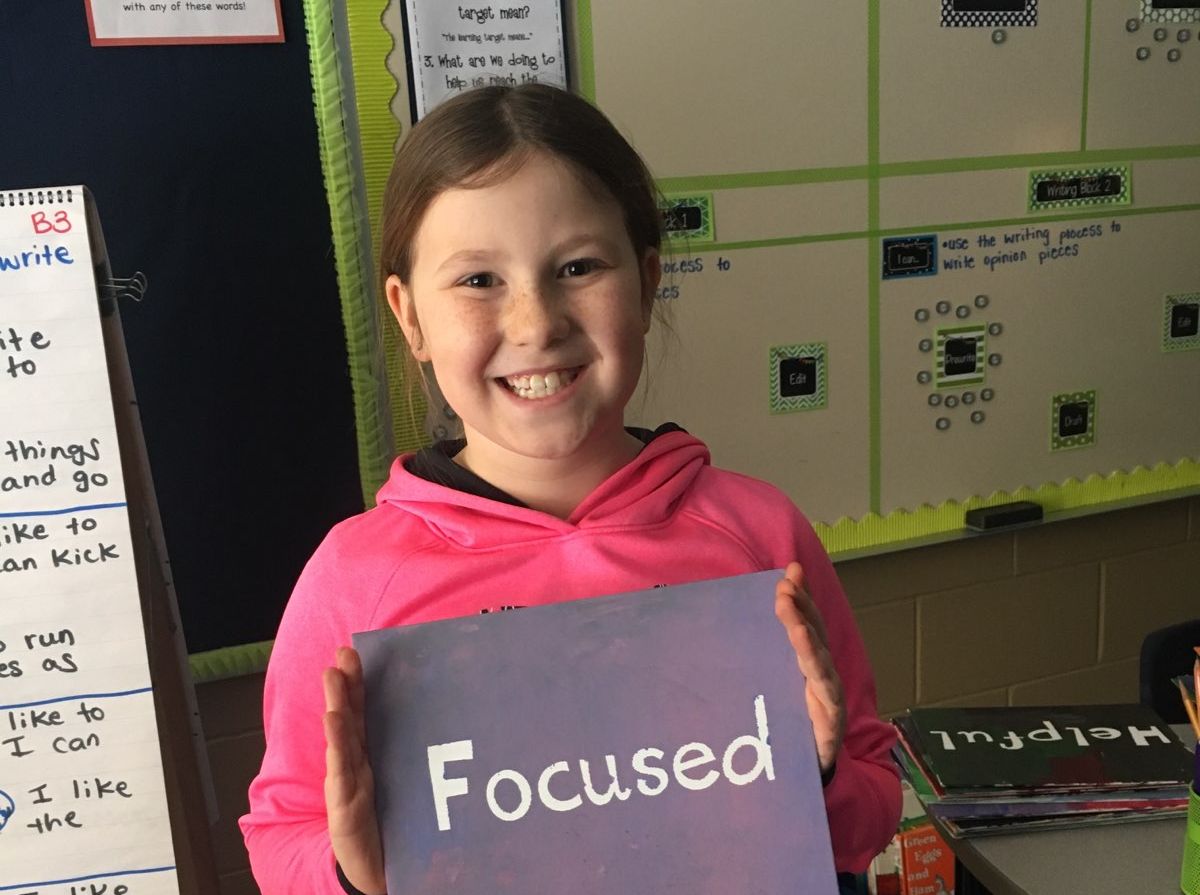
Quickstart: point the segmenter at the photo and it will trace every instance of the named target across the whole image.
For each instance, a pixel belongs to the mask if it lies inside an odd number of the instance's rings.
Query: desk
[[[1167,819],[1057,831],[1004,834],[970,839],[946,839],[964,870],[994,895],[1070,895],[1075,892],[1090,895],[1178,895],[1185,826],[1184,815]],[[1189,725],[1172,725],[1182,741],[1192,745],[1196,739]],[[958,890],[966,895],[974,891],[971,880],[960,880]]]

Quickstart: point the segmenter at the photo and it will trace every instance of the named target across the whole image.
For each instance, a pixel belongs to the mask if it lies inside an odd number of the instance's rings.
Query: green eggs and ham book
[[[1169,726],[1144,705],[1124,704],[1044,707],[914,708],[894,719],[899,735],[896,758],[930,813],[952,837],[1041,828],[1058,828],[1175,816],[1186,810],[1190,768],[1188,751]]]

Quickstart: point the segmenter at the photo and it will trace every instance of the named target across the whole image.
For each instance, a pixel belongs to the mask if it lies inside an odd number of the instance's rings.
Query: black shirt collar
[[[469,494],[519,507],[526,507],[524,503],[457,463],[453,459],[466,445],[465,439],[447,439],[422,449],[407,459],[404,465],[407,471],[422,479]],[[656,438],[669,432],[684,431],[678,424],[667,422],[652,430],[636,427],[625,427],[627,431],[646,445]]]

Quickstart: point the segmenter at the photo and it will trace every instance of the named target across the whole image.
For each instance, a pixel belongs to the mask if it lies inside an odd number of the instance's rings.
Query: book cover
[[[574,895],[723,891],[745,893],[834,892],[836,885],[816,753],[797,660],[773,612],[774,586],[781,572],[766,573],[372,632],[354,636],[365,668],[369,751],[374,771],[389,891],[416,893],[570,892]]]
[[[900,833],[904,874],[904,895],[953,895],[956,889],[955,856],[934,826],[927,822],[922,825],[905,830]]]
[[[1174,732],[1148,707],[1134,704],[1037,707],[915,708],[894,719],[909,754],[926,774],[939,797],[948,798],[957,793],[996,791],[1045,792],[1091,789],[1114,789],[1185,785],[1189,777],[1188,754]]]

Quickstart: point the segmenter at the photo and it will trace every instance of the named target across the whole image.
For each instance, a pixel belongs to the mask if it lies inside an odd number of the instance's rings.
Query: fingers
[[[822,617],[804,586],[804,576],[802,568],[798,562],[791,562],[785,571],[785,576],[776,586],[776,615],[787,625],[787,619],[792,617],[792,607],[802,617],[804,622],[813,628],[823,645],[827,639],[826,631]]]
[[[823,771],[832,766],[836,759],[844,733],[845,717],[842,685],[829,649],[825,626],[820,613],[804,586],[804,571],[798,562],[789,564],[776,587],[775,612],[786,632],[805,680],[805,696],[817,746],[819,763]]]
[[[352,742],[343,714],[335,712],[327,712],[322,719],[326,741],[326,792],[327,804],[331,807],[345,804],[351,801],[357,788],[356,762],[350,757],[357,752],[356,744]]]
[[[326,712],[323,718],[323,725],[326,741],[326,771],[328,776],[337,779],[339,788],[344,785],[351,790],[357,785],[358,770],[366,761],[366,742],[363,709],[364,702],[361,663],[355,650],[343,647],[336,654],[336,666],[324,669],[322,679]]]
[[[365,695],[363,670],[360,656],[355,649],[343,646],[338,648],[335,658],[337,668],[344,677],[346,688],[347,704],[355,723],[359,739],[365,742]]]
[[[366,751],[363,674],[360,658],[354,649],[343,647],[337,650],[334,666],[324,669],[322,679],[326,711],[322,720],[326,744],[326,770],[324,788],[330,839],[334,854],[346,878],[361,892],[382,892],[386,891],[380,835],[374,805],[373,775]]]

